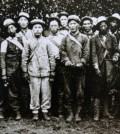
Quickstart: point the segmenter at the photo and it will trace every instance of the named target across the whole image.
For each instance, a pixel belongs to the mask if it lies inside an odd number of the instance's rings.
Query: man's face
[[[116,30],[118,25],[117,20],[112,20],[110,23],[110,29],[115,30]]]
[[[57,33],[59,28],[59,25],[57,21],[53,20],[54,21],[51,21],[49,26],[50,30],[53,34]]]
[[[28,18],[22,17],[21,16],[18,22],[20,26],[20,27],[24,29],[28,27],[28,23],[29,23],[27,19]]]
[[[32,29],[33,32],[35,36],[40,36],[42,34],[43,30],[43,28],[41,24],[35,24]]]
[[[9,25],[8,28],[8,33],[12,35],[15,35],[17,29],[16,28],[14,25]]]
[[[99,26],[100,33],[104,35],[105,34],[107,33],[108,27],[108,26],[106,22],[101,22]]]
[[[90,20],[84,20],[83,23],[82,27],[85,32],[88,32],[92,30],[92,24]]]
[[[65,16],[61,16],[60,19],[61,24],[64,28],[65,27],[68,25],[68,18]]]
[[[74,33],[78,30],[79,26],[79,25],[75,20],[71,20],[68,25],[71,32]]]

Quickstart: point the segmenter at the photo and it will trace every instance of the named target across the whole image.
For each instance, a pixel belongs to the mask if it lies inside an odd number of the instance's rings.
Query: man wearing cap
[[[58,16],[60,20],[61,25],[60,28],[60,32],[64,34],[65,35],[67,35],[69,30],[68,25],[68,18],[69,14],[68,13],[63,11],[64,12],[60,12],[58,15]]]
[[[16,38],[16,33],[17,27],[16,29],[15,22],[11,19],[6,19],[3,24],[3,25],[6,29],[9,35],[9,37],[1,43],[1,63],[2,75],[2,79],[4,83],[4,86],[7,86],[8,90],[8,104],[11,109],[12,109],[16,116],[15,119],[20,121],[21,117],[19,110],[18,97],[19,99],[19,85],[20,85],[19,81],[21,78],[20,79],[21,65],[21,55],[23,48],[22,44],[21,46],[21,41],[17,36]]]
[[[67,35],[62,41],[61,47],[60,48],[61,60],[64,65],[63,72],[64,79],[65,85],[65,104],[67,112],[67,116],[66,120],[67,122],[71,122],[73,119],[74,118],[76,122],[82,121],[81,120],[81,116],[82,107],[84,99],[84,93],[85,75],[85,65],[86,65],[89,53],[89,41],[86,35],[83,34],[79,32],[79,26],[80,20],[78,16],[74,15],[70,15],[68,18],[68,25],[70,30],[70,34]]]
[[[30,17],[28,13],[24,12],[20,12],[19,15],[18,19],[18,23],[20,28],[20,30],[17,35],[22,41],[23,43],[23,47],[26,43],[26,41],[32,37],[32,31],[28,28],[29,22]],[[21,78],[21,82],[24,84],[21,84],[21,93],[25,92],[23,93],[25,94],[21,94],[21,105],[22,109],[21,109],[24,114],[27,114],[29,112],[28,108],[29,110],[28,106],[29,108],[29,92],[28,88],[29,90],[29,85],[27,81],[23,78],[22,80]],[[21,73],[22,75],[22,72]]]
[[[86,111],[85,109],[86,112],[89,111],[91,102],[91,91],[93,87],[92,84],[92,79],[93,81],[92,76],[93,71],[92,73],[92,68],[91,64],[92,66],[91,61],[91,47],[89,53],[89,57],[88,61],[89,60],[87,65],[86,68],[85,84],[85,107]],[[89,41],[94,34],[93,29],[92,31],[93,26],[93,22],[91,18],[92,17],[86,16],[81,19],[81,23],[82,33],[86,35],[87,35],[87,36],[89,39]]]
[[[53,50],[55,51],[56,67],[55,80],[53,84],[52,96],[53,100],[52,98],[53,104],[53,112],[54,110],[56,114],[57,113],[56,110],[56,104],[59,104],[57,105],[58,113],[59,117],[62,117],[63,111],[63,91],[64,87],[62,74],[61,69],[61,65],[62,67],[60,60],[60,56],[59,51],[62,40],[64,36],[63,34],[59,32],[60,22],[60,21],[58,17],[52,17],[50,18],[49,19],[49,27],[50,33],[48,37],[53,44]]]
[[[53,80],[55,74],[54,72],[55,68],[55,64],[54,53],[52,49],[51,42],[46,38],[42,36],[43,28],[44,24],[45,25],[44,21],[43,21],[39,19],[35,19],[30,22],[30,23],[32,26],[33,37],[27,41],[27,43],[25,46],[25,50],[23,51],[22,58],[22,65],[23,71],[25,76],[28,77],[27,74],[29,75],[30,81],[30,96],[31,94],[30,109],[32,110],[33,116],[33,120],[38,120],[38,115],[40,107],[43,114],[44,119],[46,120],[50,120],[50,118],[48,115],[48,111],[51,107],[51,94],[50,81],[54,81]],[[40,92],[42,93],[41,104],[40,103]]]
[[[120,15],[118,13],[114,13],[112,16],[108,17],[109,26],[110,30],[109,32],[115,35],[116,37],[118,27],[120,22]]]
[[[96,26],[99,32],[98,34],[93,37],[92,37],[90,42],[91,44],[92,58],[92,62],[95,73],[95,80],[94,82],[95,88],[93,88],[94,107],[94,120],[97,121],[100,119],[100,105],[101,101],[103,101],[104,109],[104,114],[109,118],[113,118],[109,112],[108,103],[109,105],[109,92],[111,88],[114,88],[114,80],[117,75],[116,69],[117,71],[117,69],[115,65],[118,60],[119,52],[118,54],[117,43],[115,36],[109,33],[108,30],[108,22],[105,16],[101,16],[99,17],[98,18],[98,22]]]

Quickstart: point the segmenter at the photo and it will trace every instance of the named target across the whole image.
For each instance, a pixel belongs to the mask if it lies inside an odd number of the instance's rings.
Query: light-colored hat
[[[32,26],[36,24],[41,24],[43,27],[45,24],[45,22],[43,20],[39,19],[33,19],[30,23]]]
[[[15,23],[12,19],[9,18],[7,19],[3,22],[3,26],[6,27],[12,24],[16,24]]]
[[[20,12],[19,14],[19,18],[22,17],[24,17],[28,19],[30,18],[29,14],[25,12]]]
[[[60,12],[58,15],[59,19],[61,16],[65,16],[68,17],[69,15],[67,12],[63,11],[64,12]]]
[[[81,25],[85,20],[89,20],[92,24],[93,22],[93,21],[90,16],[85,16],[81,18]]]
[[[114,14],[111,15],[113,16],[108,17],[108,21],[110,21],[115,20],[120,21],[120,15],[118,13],[114,13]]]
[[[79,23],[80,23],[80,20],[78,16],[76,15],[72,15],[68,16],[68,23],[72,20],[74,20]]]
[[[91,18],[93,22],[94,27],[97,23],[98,21],[98,18],[96,17],[91,17]]]
[[[99,17],[98,18],[98,23],[96,25],[97,29],[98,28],[101,22],[105,22],[108,23],[107,18],[105,16],[101,16]]]

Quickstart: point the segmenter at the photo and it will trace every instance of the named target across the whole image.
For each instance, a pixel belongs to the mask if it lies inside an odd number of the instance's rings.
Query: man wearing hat
[[[62,41],[61,47],[60,48],[61,60],[64,65],[63,69],[63,73],[65,85],[65,103],[67,114],[66,112],[67,116],[66,121],[70,123],[73,119],[74,117],[76,123],[77,122],[81,121],[81,116],[82,107],[84,99],[84,94],[85,76],[85,66],[87,62],[89,53],[89,41],[86,35],[83,34],[79,32],[79,26],[80,20],[78,16],[74,15],[70,15],[68,18],[68,25],[70,30],[70,34],[67,35]]]
[[[6,29],[8,33],[9,37],[1,43],[1,63],[2,75],[2,79],[4,83],[4,86],[7,86],[8,90],[8,103],[9,107],[13,110],[15,117],[16,120],[20,120],[21,119],[21,115],[20,114],[18,101],[19,95],[19,84],[20,86],[19,80],[21,79],[20,75],[21,69],[21,55],[23,48],[22,43],[21,45],[21,41],[17,36],[16,38],[16,33],[17,27],[16,29],[15,22],[11,19],[6,19],[3,24],[3,25]]]
[[[86,67],[86,71],[85,82],[85,107],[86,111],[85,109],[86,112],[89,111],[91,102],[91,92],[93,87],[92,82],[93,78],[92,80],[92,76],[91,78],[93,72],[92,71],[91,55],[91,48],[89,45],[90,49],[89,54],[89,59],[88,63]],[[93,22],[91,18],[92,17],[86,16],[85,16],[81,19],[81,23],[82,33],[86,35],[87,35],[87,36],[89,39],[89,41],[94,34],[93,29],[92,31],[93,26]]]
[[[55,55],[56,63],[55,80],[53,84],[52,96],[53,100],[52,98],[53,104],[53,112],[54,110],[56,114],[56,106],[58,110],[58,112],[59,117],[62,117],[63,111],[63,88],[64,90],[63,78],[61,70],[61,65],[62,67],[60,60],[60,55],[59,51],[62,40],[64,36],[63,34],[59,32],[60,22],[59,18],[57,17],[53,17],[49,18],[49,27],[50,33],[48,37],[53,44],[53,50],[54,50],[56,54]]]
[[[109,26],[110,30],[109,32],[115,35],[116,37],[118,26],[119,28],[120,19],[120,15],[118,13],[114,13],[112,16],[108,17]]]
[[[28,28],[29,23],[29,19],[30,17],[28,13],[24,12],[20,12],[19,15],[18,19],[18,23],[20,27],[20,31],[19,31],[18,35],[22,40],[25,45],[24,41],[25,43],[25,40],[29,40],[27,39],[31,38],[32,34],[31,30]]]
[[[68,25],[68,18],[69,14],[68,13],[63,11],[64,12],[60,12],[58,15],[58,16],[60,20],[61,25],[60,28],[60,32],[64,34],[65,35],[67,35],[69,30]]]
[[[46,120],[50,120],[50,117],[48,116],[48,112],[51,107],[51,94],[50,81],[53,81],[55,73],[54,72],[55,68],[55,64],[54,53],[52,49],[51,42],[46,38],[42,36],[43,28],[44,24],[45,25],[44,21],[43,21],[39,19],[35,19],[30,22],[30,23],[32,27],[33,37],[27,41],[27,43],[25,46],[25,50],[23,51],[22,58],[22,66],[24,74],[24,76],[29,77],[26,75],[29,75],[30,81],[30,94],[31,98],[30,103],[30,109],[32,110],[33,116],[33,120],[38,120],[38,115],[40,107],[43,114],[44,119]],[[40,102],[40,92],[42,97],[41,100],[41,105]]]
[[[117,75],[116,69],[117,71],[117,69],[115,65],[118,60],[119,55],[117,47],[117,42],[115,36],[109,33],[108,30],[108,22],[105,16],[101,16],[99,17],[98,18],[98,22],[96,26],[99,32],[98,34],[92,37],[90,42],[91,44],[92,58],[92,62],[95,74],[95,80],[94,82],[95,88],[93,88],[94,107],[94,120],[97,121],[100,119],[100,104],[102,100],[104,108],[103,106],[105,116],[106,116],[109,118],[113,118],[109,112],[108,103],[109,105],[109,93],[110,89],[114,88],[114,80]]]

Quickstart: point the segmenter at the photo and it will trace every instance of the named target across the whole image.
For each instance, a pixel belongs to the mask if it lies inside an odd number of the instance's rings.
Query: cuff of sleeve
[[[99,68],[98,63],[96,63],[93,65],[95,70],[99,70]]]

